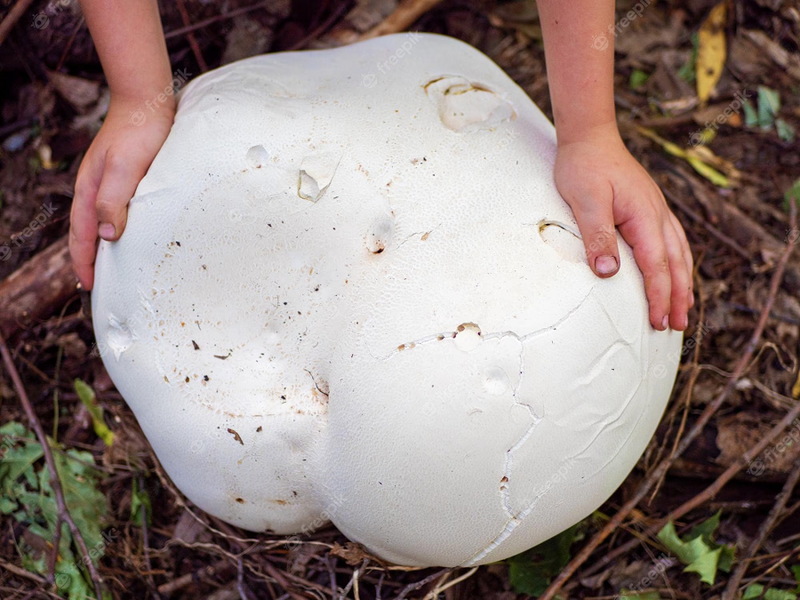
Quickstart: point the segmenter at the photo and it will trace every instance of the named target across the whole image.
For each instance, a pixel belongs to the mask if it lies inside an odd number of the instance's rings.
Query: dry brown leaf
[[[100,90],[100,83],[73,76],[67,75],[57,72],[48,72],[49,80],[55,90],[68,102],[77,110],[81,112],[99,100]]]
[[[330,551],[330,555],[341,557],[351,566],[357,566],[361,564],[365,558],[385,566],[387,563],[371,554],[361,545],[353,542],[347,542],[345,546],[335,543]]]

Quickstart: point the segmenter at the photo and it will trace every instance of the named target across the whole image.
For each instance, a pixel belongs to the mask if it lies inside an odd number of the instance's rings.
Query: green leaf
[[[754,127],[758,125],[758,113],[749,100],[743,98],[743,106],[745,117],[745,125],[748,127]]]
[[[151,523],[152,518],[151,505],[151,501],[146,489],[138,489],[138,479],[134,477],[133,482],[131,505],[131,522],[140,527],[142,526],[142,506],[144,506],[148,525]]]
[[[790,568],[795,578],[795,580],[798,584],[798,586],[795,590],[794,589],[795,593],[800,593],[800,565],[791,565]]]
[[[777,133],[780,139],[789,142],[793,141],[795,136],[795,132],[794,128],[781,118],[777,118],[775,121],[775,125]]]
[[[713,585],[718,567],[719,559],[721,552],[721,548],[712,551],[707,545],[708,550],[699,556],[683,570],[686,572],[693,572],[699,574],[702,582]],[[704,546],[706,544],[701,542]]]
[[[720,523],[720,512],[695,527],[689,532],[684,540],[679,537],[672,522],[668,523],[658,534],[658,539],[686,566],[684,571],[698,573],[702,582],[713,585],[718,570],[729,571],[733,561],[734,547],[721,545],[714,542],[713,535]]]
[[[565,531],[527,551],[508,559],[510,582],[516,593],[538,596],[544,593],[552,577],[558,574],[569,561],[570,557],[569,549],[576,538],[576,535],[580,522]]]
[[[630,76],[629,83],[629,87],[634,90],[638,89],[645,85],[651,75],[643,71],[638,69],[634,69]]]
[[[800,179],[799,177],[785,193],[784,198],[784,208],[788,213],[790,206],[790,204],[793,200],[800,209]]]
[[[746,588],[742,597],[742,600],[753,600],[760,599],[762,595],[764,590],[763,585],[757,584],[751,584]]]
[[[701,536],[706,543],[713,543],[713,535],[720,523],[721,517],[721,510],[714,514],[714,515],[691,529],[686,537],[689,541],[690,540]]]
[[[693,47],[689,59],[685,65],[679,70],[678,75],[679,77],[688,83],[693,83],[696,79],[696,66],[699,49],[699,37],[697,33],[692,35],[692,43]]]
[[[88,547],[94,547],[102,543],[102,525],[106,520],[108,509],[106,496],[98,489],[101,478],[101,473],[94,465],[94,459],[90,453],[71,449],[66,452],[66,456],[60,452],[54,455],[56,465],[61,481],[66,503],[75,522],[82,534]],[[48,470],[45,465],[43,473]],[[46,489],[51,491],[48,483]]]
[[[758,125],[764,130],[768,130],[772,128],[775,118],[778,114],[780,109],[780,97],[778,92],[765,86],[758,86]]]
[[[114,436],[113,432],[109,429],[104,420],[102,407],[97,402],[95,392],[90,386],[80,379],[74,379],[74,387],[77,394],[82,403],[86,406],[92,418],[94,431],[103,441],[109,447],[113,444]]]
[[[772,588],[772,589],[767,590],[766,594],[764,594],[764,600],[797,600],[797,595],[792,592],[780,590]]]
[[[26,536],[53,543],[58,511],[47,465],[42,463],[43,451],[33,434],[19,423],[11,422],[0,427],[0,512],[13,515],[14,519],[27,528]],[[104,474],[95,467],[93,454],[74,450],[63,451],[54,446],[53,457],[62,487],[66,504],[87,545],[92,560],[96,561],[104,554],[107,541],[102,535],[102,528],[108,513],[107,499],[98,487]],[[73,549],[73,539],[67,524],[62,524],[62,533],[56,560],[56,584],[60,595],[71,600],[82,600],[93,598],[94,594],[84,560]],[[42,574],[47,574],[46,555],[23,540],[18,548],[24,568]]]

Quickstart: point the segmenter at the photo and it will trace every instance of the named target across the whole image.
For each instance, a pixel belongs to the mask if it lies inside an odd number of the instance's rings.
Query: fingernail
[[[99,236],[106,240],[110,240],[114,238],[115,234],[115,228],[112,224],[108,223],[101,223],[99,227]]]
[[[666,330],[668,326],[668,317],[669,316],[665,315],[662,320],[661,324],[662,328],[662,330]]]
[[[601,274],[607,274],[614,273],[617,269],[618,265],[616,257],[612,256],[604,255],[596,258],[596,264],[595,262],[596,271]]]

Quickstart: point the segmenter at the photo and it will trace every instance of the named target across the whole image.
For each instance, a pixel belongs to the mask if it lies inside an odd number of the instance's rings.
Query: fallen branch
[[[439,4],[442,0],[403,0],[397,8],[380,24],[363,34],[359,39],[366,40],[381,36],[400,32],[405,30],[425,13]]]
[[[4,42],[10,32],[32,3],[33,0],[18,0],[12,9],[8,13],[0,24],[0,45]]]
[[[4,337],[0,334],[0,354],[28,418],[31,427],[34,431],[41,445],[49,473],[49,482],[55,496],[58,511],[55,526],[50,573],[48,577],[48,582],[52,582],[59,549],[62,523],[66,522],[76,545],[79,549],[93,582],[97,599],[102,598],[102,581],[97,571],[82,535],[72,517],[66,504],[61,483],[48,439],[28,397],[7,345]]]
[[[208,71],[208,67],[196,38],[193,32],[193,30],[189,29],[186,34],[189,44],[200,69],[202,74]],[[191,24],[188,12],[186,8],[183,0],[177,0],[177,6],[185,28],[190,28]]]
[[[21,328],[40,318],[45,318],[56,312],[69,298],[77,293],[77,281],[73,273],[69,256],[67,236],[65,236],[33,257],[0,283],[0,334],[7,338]]]
[[[768,298],[763,307],[755,329],[723,390],[714,401],[707,406],[694,426],[681,441],[672,455],[664,459],[650,474],[632,497],[567,565],[538,600],[554,600],[556,594],[605,539],[620,527],[624,521],[651,489],[663,476],[678,457],[682,455],[703,430],[710,419],[726,401],[749,366],[765,328],[789,259],[796,245],[791,240],[785,246],[771,279]],[[790,203],[790,227],[797,228],[797,207],[795,203]],[[734,469],[735,463],[721,477]],[[741,466],[727,478],[731,479]],[[788,414],[800,409],[799,405]]]

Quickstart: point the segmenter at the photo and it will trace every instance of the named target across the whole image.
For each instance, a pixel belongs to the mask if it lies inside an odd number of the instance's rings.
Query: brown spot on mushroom
[[[192,340],[191,339],[194,350],[200,350],[200,348],[198,344],[197,344],[195,340]]]
[[[238,496],[235,500],[236,502],[240,504],[244,504],[245,502],[243,498],[239,497]]]
[[[429,231],[427,232],[425,232],[421,237],[421,241],[426,241],[428,238],[431,232]]]
[[[285,500],[277,499],[271,501],[273,502],[280,505],[286,505],[289,503]]]
[[[509,481],[508,477],[504,476],[501,479],[501,483],[505,483]]]
[[[257,432],[261,432],[263,431],[263,427],[261,426],[259,426],[256,430]]]
[[[235,440],[236,441],[237,441],[242,445],[244,445],[243,441],[240,435],[236,431],[231,428],[227,428],[227,432],[233,435]]]
[[[398,352],[399,351],[403,351],[406,348],[405,344],[402,344],[397,347]]]

